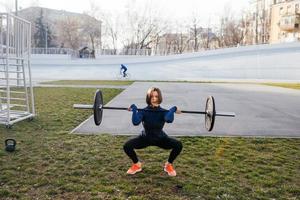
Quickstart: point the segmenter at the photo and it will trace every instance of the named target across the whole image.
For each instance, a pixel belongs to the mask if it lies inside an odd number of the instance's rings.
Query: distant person
[[[120,73],[123,74],[123,77],[127,77],[126,76],[127,67],[125,65],[121,64]]]
[[[93,49],[90,54],[91,56],[91,58],[95,58],[95,50]]]

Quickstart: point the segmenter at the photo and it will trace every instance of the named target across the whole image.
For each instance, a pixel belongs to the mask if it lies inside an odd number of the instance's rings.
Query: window
[[[287,18],[285,18],[284,23],[286,25],[290,24],[289,23],[289,19]]]
[[[283,15],[283,7],[280,7],[280,15]]]
[[[290,14],[291,12],[291,5],[288,5],[287,8],[287,13]]]
[[[299,28],[299,24],[297,22],[295,25],[295,28]]]
[[[295,4],[295,12],[298,13],[299,11],[299,4]]]

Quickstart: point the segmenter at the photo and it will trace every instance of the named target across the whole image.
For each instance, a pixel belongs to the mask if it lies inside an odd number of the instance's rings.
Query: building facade
[[[273,0],[254,0],[250,1],[250,6],[248,12],[244,13],[244,17],[243,17],[247,26],[245,28],[245,33],[244,44],[257,44],[268,43],[270,35],[271,13],[271,6],[273,2]]]
[[[300,20],[300,0],[274,0],[271,11],[271,17],[270,38],[269,43],[275,43],[288,42],[299,41],[300,39],[300,26],[299,28]]]

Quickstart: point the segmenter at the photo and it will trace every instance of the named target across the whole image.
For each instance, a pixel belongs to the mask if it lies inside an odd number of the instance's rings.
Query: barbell
[[[205,126],[208,131],[212,131],[214,126],[216,116],[231,117],[235,117],[235,113],[231,112],[221,112],[217,113],[216,110],[214,97],[212,96],[208,96],[206,102],[205,107],[205,111],[191,111],[181,110],[182,113],[195,114],[204,114],[205,116]],[[95,93],[94,100],[94,104],[92,105],[80,104],[75,104],[74,103],[73,108],[78,109],[93,109],[94,115],[94,121],[97,126],[101,125],[103,115],[103,111],[104,109],[113,110],[128,110],[128,108],[122,107],[113,107],[103,106],[103,98],[101,90],[97,89]],[[168,112],[168,110],[156,110],[142,109],[138,108],[137,110],[139,111],[152,112]]]

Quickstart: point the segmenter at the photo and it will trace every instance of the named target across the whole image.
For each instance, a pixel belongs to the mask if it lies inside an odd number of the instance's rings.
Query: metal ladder
[[[33,92],[31,80],[30,59],[30,50],[31,48],[30,43],[31,41],[30,30],[31,32],[30,23],[22,19],[7,13],[0,13],[0,124],[4,124],[9,128],[15,123],[27,119],[33,119],[35,114]]]

